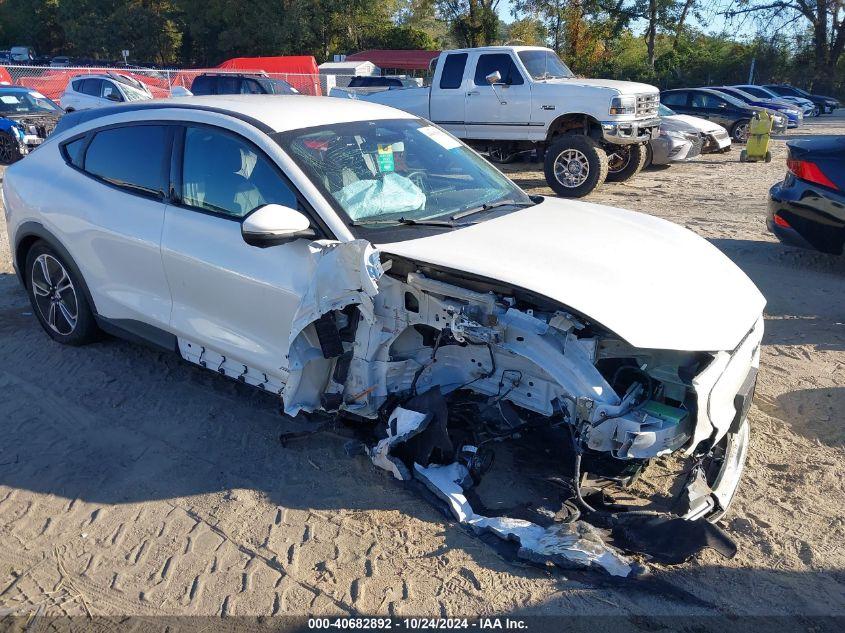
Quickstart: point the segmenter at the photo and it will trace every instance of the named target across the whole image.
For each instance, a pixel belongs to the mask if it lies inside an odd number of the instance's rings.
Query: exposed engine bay
[[[288,415],[320,410],[355,420],[375,421],[377,440],[366,448],[367,456],[399,480],[419,482],[446,505],[456,519],[476,532],[489,532],[520,545],[521,557],[534,561],[602,568],[615,575],[633,575],[635,567],[618,548],[606,544],[595,526],[610,529],[632,516],[652,522],[662,516],[675,531],[701,517],[714,521],[724,514],[737,486],[747,450],[748,428],[746,417],[753,393],[763,321],[759,321],[733,352],[694,352],[635,348],[583,315],[528,292],[380,253],[362,240],[315,250],[315,275],[293,322],[287,372],[278,382],[255,378],[243,365],[237,371],[241,380],[279,391]],[[494,445],[519,440],[539,430],[556,432],[552,441],[567,444],[567,458],[552,475],[568,490],[569,516],[545,526],[525,519],[486,516],[474,510],[465,493],[480,482],[494,460]],[[607,504],[606,490],[630,486],[656,458],[678,453],[690,463],[676,506],[663,513]],[[180,343],[184,357],[197,363],[197,352]],[[720,541],[700,525],[700,542]],[[218,363],[212,352],[202,349],[206,361]],[[228,374],[224,357],[217,370]]]

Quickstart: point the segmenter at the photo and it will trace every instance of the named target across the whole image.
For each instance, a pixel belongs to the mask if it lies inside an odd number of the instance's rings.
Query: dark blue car
[[[9,164],[17,161],[43,142],[55,126],[63,112],[56,104],[36,91],[26,87],[0,86],[0,164]]]
[[[788,128],[794,128],[799,127],[803,121],[803,113],[801,109],[794,104],[787,103],[776,99],[768,99],[757,97],[745,91],[738,88],[725,86],[711,88],[713,89],[732,96],[750,105],[761,107],[780,112],[786,116],[788,121]]]
[[[769,209],[767,224],[769,230],[784,243],[838,255],[842,254],[845,241],[845,136],[822,136],[788,142],[787,174],[784,180],[770,188]]]

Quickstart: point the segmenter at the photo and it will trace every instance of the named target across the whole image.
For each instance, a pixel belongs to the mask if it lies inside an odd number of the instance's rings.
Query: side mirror
[[[500,71],[494,71],[485,77],[486,81],[491,85],[502,84],[502,77]]]
[[[295,209],[277,204],[267,204],[254,211],[243,220],[241,230],[244,241],[251,245],[263,247],[276,245],[302,237],[314,238],[315,234],[310,227],[310,221],[305,215]]]

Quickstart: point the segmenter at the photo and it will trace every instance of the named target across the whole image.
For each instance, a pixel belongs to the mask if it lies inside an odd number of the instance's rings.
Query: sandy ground
[[[739,544],[738,556],[728,561],[709,551],[683,566],[655,568],[650,580],[610,582],[596,575],[570,574],[511,564],[361,458],[346,457],[343,438],[322,435],[282,448],[278,432],[302,427],[279,415],[273,399],[166,355],[114,339],[76,350],[55,345],[40,329],[12,272],[5,232],[0,237],[0,606],[24,614],[43,606],[53,614],[191,614],[360,613],[436,615],[604,613],[624,616],[640,629],[647,614],[845,614],[845,425],[845,260],[781,246],[767,234],[763,221],[767,188],[784,173],[785,144],[775,140],[772,164],[739,164],[738,151],[645,172],[628,184],[606,185],[589,200],[639,210],[677,222],[710,239],[754,279],[768,299],[765,342],[756,402],[751,412],[753,439],[745,480],[725,526]],[[845,134],[845,113],[807,123],[800,134]],[[535,192],[548,192],[534,165],[508,167],[519,184]]]

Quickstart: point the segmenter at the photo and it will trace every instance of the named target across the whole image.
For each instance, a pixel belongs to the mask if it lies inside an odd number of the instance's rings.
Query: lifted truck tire
[[[608,175],[608,157],[604,150],[593,140],[585,136],[569,134],[560,137],[549,146],[545,153],[544,164],[544,174],[549,185],[560,197],[582,197],[587,195],[603,183]]]
[[[647,155],[647,151],[644,144],[632,144],[621,146],[612,146],[608,149],[612,151],[608,155],[608,172],[606,180],[612,182],[624,182],[631,178],[641,171],[645,164]]]

